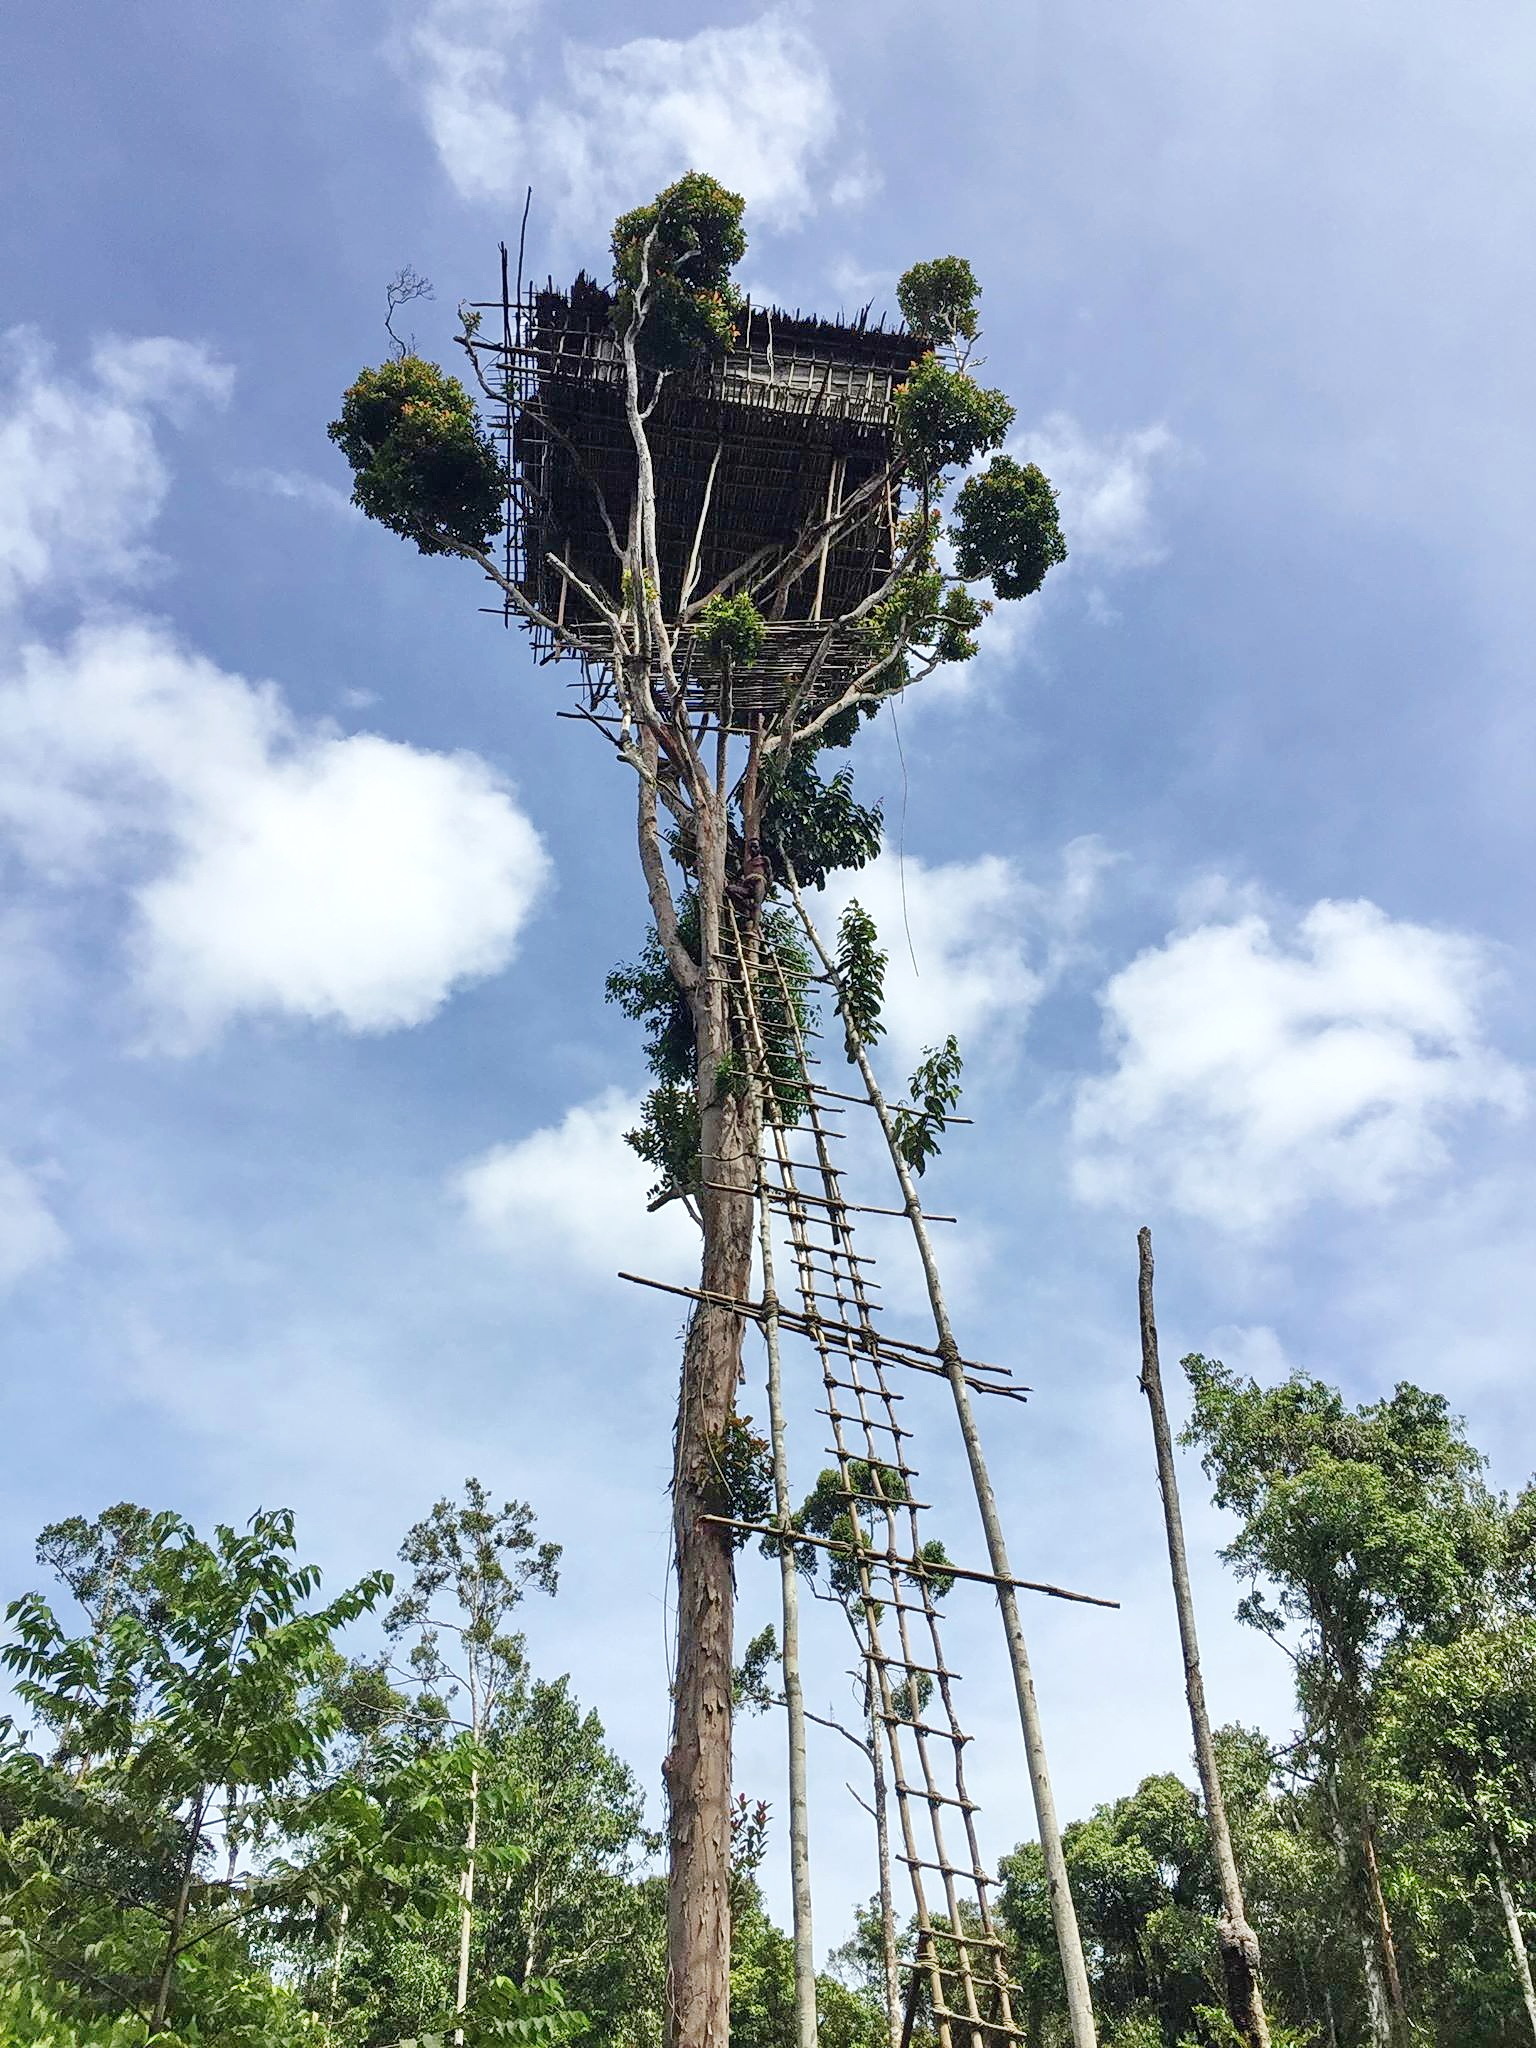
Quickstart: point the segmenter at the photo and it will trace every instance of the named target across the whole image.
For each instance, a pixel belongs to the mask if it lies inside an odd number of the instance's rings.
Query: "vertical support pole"
[[[819,2048],[809,1856],[806,1726],[800,1662],[798,1579],[792,1544],[786,1541],[779,1548],[782,1627],[782,1660],[788,1745],[789,1827],[797,2048]],[[774,1275],[771,1216],[760,1187],[758,1201],[764,1337],[768,1363],[767,1381],[776,1519],[782,1531],[793,1530],[783,1403],[777,1296]]]
[[[1143,1227],[1138,1234],[1140,1324],[1142,1364],[1140,1385],[1149,1405],[1185,1676],[1185,1687],[1197,1765],[1222,1901],[1216,1936],[1223,1969],[1227,2009],[1234,2028],[1249,2048],[1269,2048],[1269,2034],[1259,1981],[1259,1945],[1246,1916],[1244,1897],[1234,1855],[1204,1691],[1172,1442],[1162,1387],[1154,1302],[1154,1267],[1150,1229]]]
[[[1047,1881],[1052,1918],[1062,1968],[1073,2048],[1098,2048],[1091,1993],[1050,1778],[1041,1721],[1016,1595],[1012,1584],[1001,1583],[997,1590],[1013,1678]],[[914,1180],[898,1145],[895,1125],[862,1041],[844,1015],[849,1045],[885,1138],[919,1254],[936,1331],[938,1351],[946,1369],[974,1487],[992,1572],[1005,1583],[1013,1578],[999,1512],[937,1266]],[[802,923],[835,989],[839,989],[837,967],[807,911],[793,873],[789,883]]]
[[[834,512],[840,508],[843,477],[845,472],[845,457],[833,456],[830,465],[824,519],[828,529],[823,538],[819,555],[814,599],[810,615],[813,620],[821,621],[826,577],[831,539],[830,525]]]

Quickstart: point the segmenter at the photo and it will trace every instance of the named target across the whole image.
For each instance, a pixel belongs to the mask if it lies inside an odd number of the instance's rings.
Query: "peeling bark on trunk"
[[[703,1518],[722,1512],[718,1451],[741,1375],[743,1320],[729,1308],[702,1301],[695,1310],[684,1347],[673,1482],[678,1622],[671,1749],[664,1768],[669,1810],[667,2010],[669,2048],[729,2048],[731,1738],[734,1572],[729,1531]],[[721,1068],[731,1049],[719,946],[725,863],[724,822],[699,813],[698,872],[702,969],[694,1002],[701,1125],[702,1292],[736,1301],[750,1295],[759,1132],[748,1091],[734,1092],[722,1083]]]

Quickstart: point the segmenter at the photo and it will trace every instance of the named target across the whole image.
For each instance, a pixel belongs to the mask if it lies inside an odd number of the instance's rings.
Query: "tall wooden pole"
[[[798,1576],[793,1545],[788,1540],[779,1546],[782,1633],[781,1664],[784,1688],[788,1750],[789,1829],[797,2048],[819,2048],[810,1876],[806,1728],[800,1657]],[[794,1528],[788,1469],[770,1207],[760,1194],[758,1204],[764,1335],[768,1362],[768,1393],[776,1523],[788,1535]],[[764,1050],[759,1043],[752,1050],[759,1061]]]
[[[1223,1969],[1228,2014],[1241,2039],[1252,2048],[1269,2048],[1269,2033],[1260,1989],[1258,1941],[1248,1922],[1232,1844],[1204,1692],[1172,1442],[1161,1380],[1153,1291],[1154,1268],[1150,1229],[1139,1231],[1139,1295],[1142,1365],[1140,1385],[1149,1403],[1185,1675],[1185,1686],[1197,1763],[1222,1901],[1216,1936]]]

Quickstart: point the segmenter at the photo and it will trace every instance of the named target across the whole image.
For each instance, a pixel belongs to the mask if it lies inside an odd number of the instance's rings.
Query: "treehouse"
[[[646,425],[654,458],[662,603],[667,620],[680,628],[677,661],[694,708],[721,713],[722,675],[696,646],[698,608],[713,593],[750,589],[767,622],[766,644],[749,672],[733,675],[726,719],[736,729],[777,711],[791,690],[803,690],[802,709],[829,699],[858,668],[864,647],[857,625],[839,625],[890,573],[897,510],[892,489],[869,488],[891,459],[894,397],[925,345],[907,331],[859,320],[845,325],[747,305],[734,320],[734,344],[721,359],[668,377]],[[582,275],[567,292],[550,286],[528,291],[506,329],[507,436],[511,453],[510,574],[526,596],[562,629],[563,646],[547,628],[534,628],[534,644],[544,660],[575,653],[593,706],[605,700],[611,632],[581,585],[616,605],[621,571],[613,542],[626,540],[635,498],[635,451],[625,413],[623,355],[613,327],[613,293]],[[815,532],[852,510],[838,530]]]

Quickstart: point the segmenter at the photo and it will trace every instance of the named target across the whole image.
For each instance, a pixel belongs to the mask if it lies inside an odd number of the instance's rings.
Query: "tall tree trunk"
[[[1495,1837],[1490,1830],[1487,1836],[1490,1860],[1516,1975],[1532,2036],[1536,2039],[1536,1992],[1529,1956],[1520,1924],[1517,1904],[1509,1883],[1503,1859]]]
[[[1373,2048],[1394,2048],[1394,2025],[1377,1933],[1361,1899],[1362,1885],[1357,1859],[1351,1856],[1349,1839],[1340,1810],[1335,1777],[1330,1769],[1325,1780],[1325,1812],[1346,1899],[1359,1944],[1369,2032]]]
[[[806,1729],[800,1658],[798,1575],[792,1543],[786,1541],[779,1548],[782,1629],[781,1656],[788,1748],[789,1829],[797,2048],[817,2048],[817,2007],[810,1877]],[[776,1521],[787,1534],[794,1526],[788,1467],[771,1221],[766,1202],[758,1201],[758,1233],[768,1370],[767,1385]],[[764,1047],[754,1043],[751,1055],[760,1075],[765,1068]]]
[[[692,1003],[697,1037],[701,1139],[702,1293],[684,1344],[673,1483],[678,1616],[671,1747],[664,1767],[669,1815],[667,2011],[670,2048],[729,2048],[731,1714],[734,1578],[730,1532],[712,1520],[722,1506],[718,1453],[741,1373],[743,1318],[726,1303],[748,1298],[751,1276],[758,1137],[749,1091],[730,1086],[723,1070],[731,1048],[721,949],[726,833],[723,803],[697,809],[697,874],[701,941],[699,985]]]
[[[1382,1973],[1390,2017],[1391,2037],[1394,2043],[1406,2042],[1408,2035],[1406,2004],[1397,1960],[1394,1936],[1380,1876],[1373,1823],[1368,1811],[1362,1820],[1360,1831],[1361,1851],[1372,1915],[1382,1963]]]
[[[1185,1686],[1196,1758],[1222,1900],[1222,1912],[1216,1928],[1228,2014],[1237,2033],[1252,2048],[1268,2048],[1269,2034],[1261,1992],[1259,1943],[1248,1921],[1233,1849],[1204,1691],[1173,1448],[1162,1387],[1154,1302],[1154,1267],[1150,1229],[1139,1231],[1139,1296],[1142,1366],[1140,1384],[1149,1404],[1185,1676]]]
[[[454,2030],[454,2042],[461,2045],[465,2039],[462,2018],[467,2004],[473,1920],[473,1905],[475,1874],[475,1859],[478,1842],[479,1763],[472,1767],[470,1783],[470,1805],[465,1844],[466,1859],[460,1882],[459,1934],[455,2002],[455,2012],[460,2022]]]

